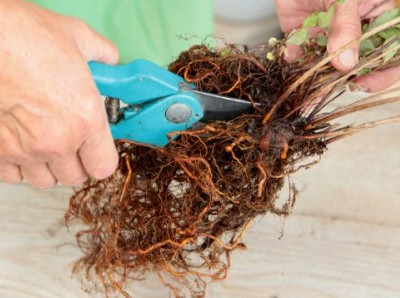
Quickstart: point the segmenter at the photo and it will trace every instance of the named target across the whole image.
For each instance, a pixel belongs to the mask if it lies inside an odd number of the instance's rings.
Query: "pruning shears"
[[[181,77],[147,60],[140,59],[126,64],[114,66],[91,61],[89,65],[94,81],[101,95],[105,96],[105,106],[111,131],[114,139],[124,139],[146,144],[163,147],[169,143],[168,135],[177,132],[187,130],[199,121],[222,120],[231,120],[252,108],[252,104],[248,101],[202,92],[196,89],[194,85],[188,83]]]

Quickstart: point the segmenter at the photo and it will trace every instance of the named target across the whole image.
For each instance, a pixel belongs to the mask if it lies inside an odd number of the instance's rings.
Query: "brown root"
[[[286,216],[291,212],[297,192],[290,183],[291,193],[283,207],[276,204],[279,194],[288,176],[306,165],[315,163],[326,149],[326,145],[343,137],[382,122],[373,122],[356,126],[339,126],[329,123],[338,117],[377,105],[400,101],[399,89],[387,91],[384,97],[377,95],[327,113],[326,109],[360,69],[376,64],[386,50],[382,47],[370,54],[373,58],[361,61],[350,74],[340,74],[330,67],[329,60],[311,55],[301,62],[289,64],[284,59],[283,42],[273,46],[262,45],[251,49],[231,46],[219,51],[210,49],[203,45],[194,46],[180,55],[170,66],[170,70],[180,75],[203,91],[250,100],[255,107],[254,111],[229,121],[217,121],[202,124],[191,130],[180,132],[180,137],[164,148],[156,148],[125,141],[116,142],[121,157],[118,169],[113,176],[103,181],[90,180],[72,196],[66,218],[67,222],[77,219],[87,227],[76,235],[84,255],[76,265],[74,270],[86,272],[89,279],[99,278],[107,293],[114,291],[128,297],[125,287],[128,281],[142,279],[147,272],[154,271],[175,296],[203,297],[207,283],[225,278],[230,266],[230,255],[233,250],[246,248],[241,239],[255,217],[269,213]],[[274,59],[267,59],[266,53],[271,53]],[[399,122],[399,117],[386,121]]]

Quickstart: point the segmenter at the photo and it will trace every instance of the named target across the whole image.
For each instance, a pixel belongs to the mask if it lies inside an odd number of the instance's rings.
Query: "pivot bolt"
[[[190,118],[192,114],[192,110],[188,105],[181,103],[175,103],[168,107],[165,114],[167,119],[171,122],[174,123],[178,123],[176,124],[187,122]]]

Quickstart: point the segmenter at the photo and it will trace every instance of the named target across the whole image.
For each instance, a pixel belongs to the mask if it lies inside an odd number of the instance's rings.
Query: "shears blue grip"
[[[187,85],[183,78],[147,60],[136,60],[127,64],[114,66],[91,61],[89,67],[96,85],[101,95],[122,101],[126,106],[120,109],[120,116],[116,123],[110,123],[110,128],[114,139],[124,139],[146,144],[158,146],[166,146],[169,142],[168,134],[186,130],[201,119],[204,115],[201,103],[195,95],[190,92],[190,88],[181,88],[182,85]]]

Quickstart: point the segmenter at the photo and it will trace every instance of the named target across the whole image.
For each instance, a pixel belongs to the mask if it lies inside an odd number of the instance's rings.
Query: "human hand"
[[[100,179],[107,177],[115,171],[118,161],[118,155],[111,135],[103,105],[87,64],[90,59],[113,65],[118,62],[118,52],[113,44],[96,33],[81,21],[74,18],[59,15],[22,0],[1,0],[0,5],[1,35],[0,51],[0,180],[9,183],[17,183],[24,181],[38,188],[46,188],[54,186],[58,181],[65,185],[80,185],[88,176]]]
[[[347,44],[357,39],[361,36],[361,20],[377,16],[384,11],[396,7],[396,0],[346,0],[341,4],[337,4],[335,8],[335,13],[328,31],[328,37],[327,50],[329,54],[334,53]],[[275,0],[278,17],[281,27],[284,32],[289,32],[297,28],[301,27],[304,19],[313,12],[322,11],[326,11],[336,0]],[[392,85],[400,79],[400,67],[395,67],[373,72],[355,81],[360,89],[371,92],[379,91],[387,88]],[[332,60],[332,64],[338,71],[345,72],[350,70],[358,61],[358,47],[356,44],[353,48],[345,51]],[[299,50],[292,46],[289,51],[292,59],[299,55]]]

